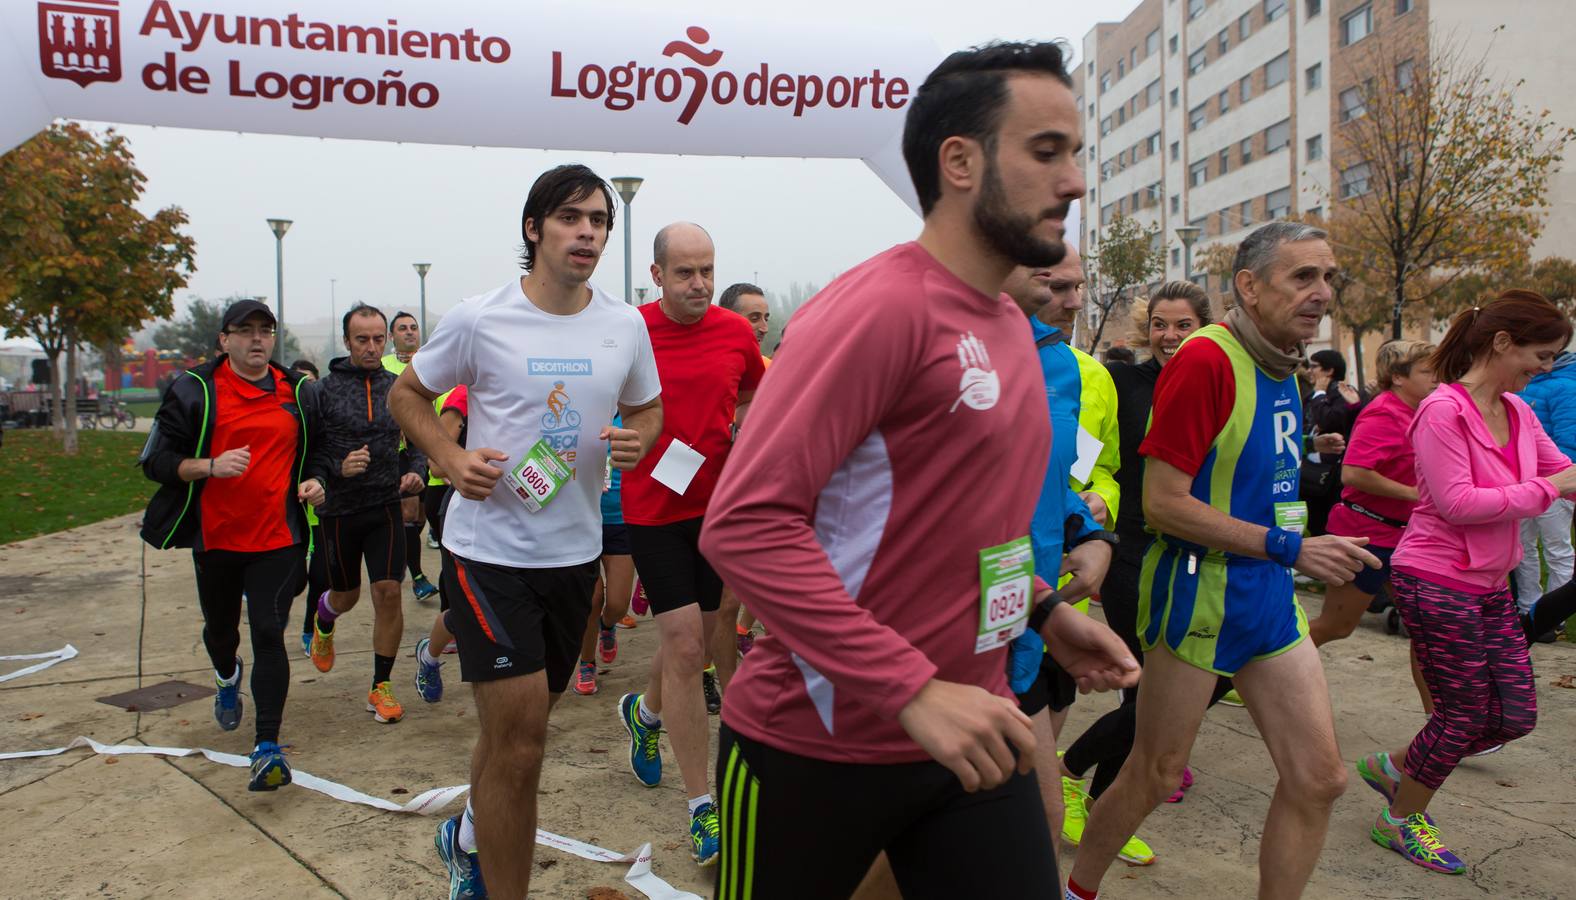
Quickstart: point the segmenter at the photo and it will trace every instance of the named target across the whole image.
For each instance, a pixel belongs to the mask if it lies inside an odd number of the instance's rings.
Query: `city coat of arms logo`
[[[38,31],[41,69],[47,77],[70,80],[85,88],[95,81],[116,82],[121,78],[121,66],[118,21],[118,0],[42,0],[38,4]]]

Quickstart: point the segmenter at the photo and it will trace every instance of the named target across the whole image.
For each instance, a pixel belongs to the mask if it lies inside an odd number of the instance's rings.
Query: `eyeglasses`
[[[275,327],[269,326],[263,326],[259,327],[244,327],[230,329],[225,333],[251,339],[273,337],[276,332]]]

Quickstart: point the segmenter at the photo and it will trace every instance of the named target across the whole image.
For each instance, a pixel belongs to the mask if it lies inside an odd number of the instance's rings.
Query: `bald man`
[[[675,223],[660,230],[655,239],[651,277],[662,292],[659,302],[639,307],[649,331],[664,398],[664,428],[650,454],[622,479],[622,506],[634,560],[659,628],[661,644],[653,659],[647,692],[626,694],[620,702],[620,719],[630,736],[630,768],[640,783],[653,788],[662,778],[659,733],[666,729],[679,764],[689,808],[691,850],[699,865],[713,865],[719,851],[718,817],[708,785],[708,718],[701,682],[707,655],[706,636],[715,632],[723,582],[698,550],[704,513],[732,445],[732,426],[751,399],[765,369],[754,332],[747,319],[711,304],[714,288],[714,244],[705,230],[691,223]]]

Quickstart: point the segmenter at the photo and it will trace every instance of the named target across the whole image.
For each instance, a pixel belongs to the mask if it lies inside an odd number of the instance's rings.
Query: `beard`
[[[1066,246],[1062,240],[1044,240],[1033,236],[1032,229],[1038,223],[1035,217],[1015,212],[1010,205],[993,159],[986,169],[980,195],[974,206],[973,215],[976,226],[991,247],[1015,265],[1037,267],[1047,267],[1057,265],[1066,257]],[[1064,220],[1068,208],[1064,205],[1060,213]]]

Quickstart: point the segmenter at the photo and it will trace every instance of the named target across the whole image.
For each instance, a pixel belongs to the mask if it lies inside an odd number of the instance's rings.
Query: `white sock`
[[[712,803],[712,795],[708,793],[695,798],[689,799],[688,804],[690,815],[693,817],[701,806]]]
[[[637,714],[642,724],[652,728],[661,725],[661,720],[659,715],[650,711],[647,705],[646,699],[646,695],[642,694],[637,710]]]
[[[467,804],[461,819],[457,841],[460,849],[467,853],[475,853],[477,849],[472,807],[468,799]]]
[[[428,665],[441,665],[442,661],[439,657],[431,655],[431,642],[418,653],[419,661]]]
[[[216,670],[216,682],[226,687],[235,685],[240,675],[240,667],[238,663],[231,675],[227,678],[220,677]]]
[[[1381,753],[1380,755],[1385,773],[1391,777],[1399,780],[1401,775],[1394,765],[1389,753]]]

